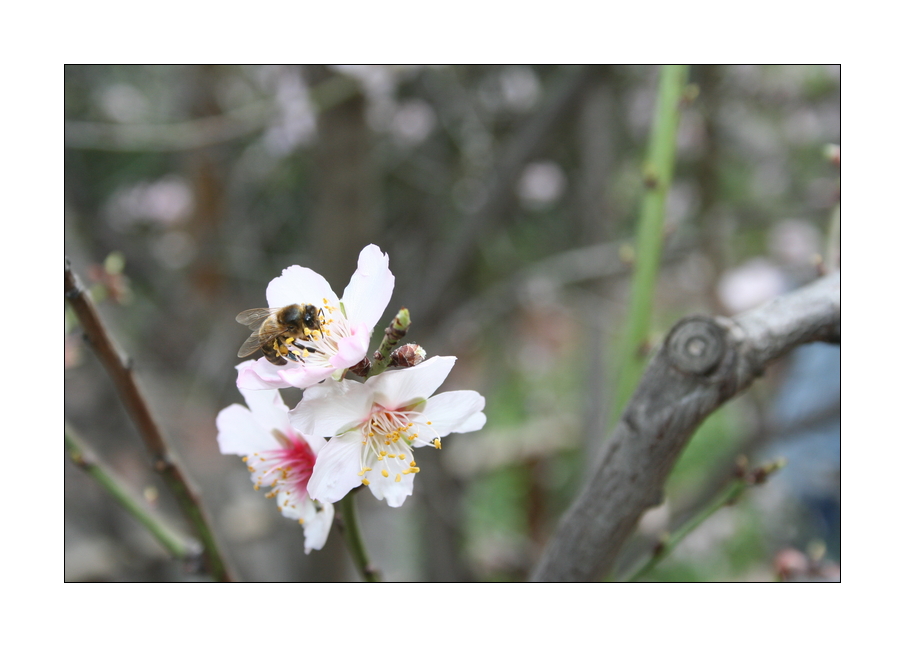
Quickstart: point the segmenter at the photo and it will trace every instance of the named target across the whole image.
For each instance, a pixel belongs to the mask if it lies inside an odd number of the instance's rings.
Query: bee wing
[[[280,310],[276,308],[254,308],[239,313],[236,317],[236,321],[241,324],[249,326],[251,328],[256,328],[261,322],[272,314]]]
[[[268,344],[280,335],[283,331],[275,331],[264,335],[260,335],[256,332],[252,333],[241,346],[238,352],[238,357],[242,358],[252,354],[264,346]]]

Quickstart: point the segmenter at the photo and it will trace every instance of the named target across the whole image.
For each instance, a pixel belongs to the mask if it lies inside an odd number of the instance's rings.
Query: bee
[[[276,365],[286,365],[288,359],[303,362],[305,357],[311,352],[322,352],[301,342],[311,341],[323,333],[324,317],[323,310],[309,304],[294,304],[278,308],[257,308],[244,311],[236,316],[236,321],[254,330],[238,350],[238,357],[245,357],[261,349],[267,360]]]

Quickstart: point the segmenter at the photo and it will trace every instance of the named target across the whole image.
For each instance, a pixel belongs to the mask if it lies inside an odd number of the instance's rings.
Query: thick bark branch
[[[564,517],[531,577],[537,581],[595,581],[608,575],[619,552],[645,510],[662,502],[664,484],[679,456],[699,424],[720,405],[749,386],[774,361],[799,344],[816,341],[840,342],[840,276],[838,272],[732,319],[717,317],[689,317],[678,322],[654,355],[611,437],[607,440],[598,469]]]

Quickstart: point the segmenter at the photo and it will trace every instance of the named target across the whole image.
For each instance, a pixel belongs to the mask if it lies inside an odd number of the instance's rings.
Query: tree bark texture
[[[802,288],[733,318],[693,316],[680,320],[654,354],[611,437],[606,441],[598,469],[565,515],[531,576],[534,581],[599,581],[610,572],[622,546],[633,531],[643,511],[662,502],[665,482],[681,453],[700,423],[723,403],[743,390],[765,371],[766,366],[800,344],[816,341],[840,343],[840,273],[836,272]]]

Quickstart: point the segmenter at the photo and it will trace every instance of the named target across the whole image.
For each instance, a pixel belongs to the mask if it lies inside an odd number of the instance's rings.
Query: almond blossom
[[[441,447],[441,438],[453,432],[468,432],[481,429],[486,421],[483,396],[474,391],[454,391],[433,395],[451,371],[457,358],[437,356],[414,367],[385,372],[360,383],[350,380],[330,381],[308,388],[303,399],[289,415],[293,427],[307,435],[331,438],[319,453],[308,487],[311,496],[326,502],[336,502],[360,484],[366,485],[377,499],[386,501],[392,507],[399,507],[412,492],[414,477],[419,470],[413,456],[413,448],[425,446]]]
[[[275,498],[282,515],[296,520],[303,525],[305,537],[305,553],[322,548],[327,539],[334,515],[333,503],[312,500],[308,487],[317,455],[327,442],[323,438],[303,437],[290,426],[287,408],[277,390],[240,390],[249,408],[236,404],[226,407],[217,415],[218,441],[221,453],[241,455],[246,463],[255,488],[270,487],[267,498]]]
[[[322,310],[324,322],[320,330],[304,341],[305,355],[303,359],[290,356],[288,364],[281,366],[274,365],[265,358],[241,364],[236,385],[241,389],[272,389],[289,387],[306,388],[331,376],[340,377],[344,371],[361,361],[367,354],[372,331],[385,309],[393,292],[395,277],[389,269],[389,258],[376,245],[370,244],[360,252],[357,267],[340,300],[324,277],[310,269],[295,265],[285,269],[280,276],[270,282],[265,293],[269,308],[279,308],[295,304],[311,304]]]

